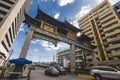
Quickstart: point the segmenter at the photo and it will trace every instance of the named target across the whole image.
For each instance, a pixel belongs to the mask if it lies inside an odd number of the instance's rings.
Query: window
[[[118,11],[119,7],[118,6],[115,7]]]
[[[4,18],[0,18],[0,23],[3,19]]]
[[[5,43],[4,42],[3,40],[2,42],[1,42],[4,47],[5,48],[8,53],[9,51]]]
[[[7,12],[0,10],[0,14],[5,15],[7,14]]]
[[[110,68],[105,68],[106,71],[116,71],[114,69]]]
[[[13,42],[11,30],[11,28],[9,28],[9,31],[11,42]]]
[[[14,25],[14,21],[12,24],[13,36],[15,39],[15,32]]]
[[[118,12],[118,13],[120,17],[120,12]]]
[[[5,37],[7,41],[9,48],[11,46],[10,43],[9,39],[7,34],[6,33]]]

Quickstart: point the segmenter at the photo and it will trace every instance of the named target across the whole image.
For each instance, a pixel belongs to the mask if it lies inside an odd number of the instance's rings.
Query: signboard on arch
[[[44,24],[43,26],[43,30],[45,30],[49,32],[54,33],[55,32],[55,28],[52,27],[48,25]]]

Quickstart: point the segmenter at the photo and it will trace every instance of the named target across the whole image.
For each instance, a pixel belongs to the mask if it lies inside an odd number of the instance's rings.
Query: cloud
[[[34,49],[34,51],[38,52],[40,50],[38,49]]]
[[[46,51],[55,51],[61,49],[68,48],[70,46],[67,44],[62,42],[58,42],[56,47],[53,43],[52,43],[48,41],[38,39],[34,39],[30,42],[33,44],[38,44],[42,46]],[[35,51],[38,51],[38,49],[35,49]]]
[[[78,24],[78,20],[87,14],[92,8],[91,9],[90,5],[86,5],[82,7],[81,8],[75,16],[74,18],[73,16],[73,21],[70,23],[72,24],[78,28],[79,28]]]
[[[86,4],[86,5],[82,6],[80,10],[79,9],[78,13],[76,13],[75,17],[71,17],[72,21],[70,23],[72,24],[78,28],[79,28],[78,24],[78,20],[79,20],[89,12],[90,12],[90,10],[94,8],[96,6],[104,1],[105,0],[92,0],[94,1]],[[119,1],[120,1],[120,0],[109,0],[109,2],[113,5]],[[89,0],[84,0],[85,2],[85,3]],[[94,2],[94,3],[93,4],[93,2]]]
[[[61,7],[74,2],[74,0],[58,0],[59,7],[60,5]]]
[[[41,0],[41,2],[47,2],[49,0]]]
[[[51,0],[54,2],[55,2],[55,0]]]
[[[40,42],[40,40],[38,39],[35,39],[31,40],[32,45],[33,44],[36,44]]]
[[[92,8],[91,9],[90,5],[86,5],[86,6],[81,7],[80,12],[79,10],[75,17],[76,18],[80,18],[86,15]]]
[[[54,49],[54,51],[59,49],[58,45],[56,48],[55,45],[50,42],[42,40],[40,42],[41,46],[42,45],[45,50],[49,51],[53,51]]]
[[[60,15],[60,13],[58,11],[54,16],[55,19],[58,19]]]
[[[58,42],[57,46],[55,48],[55,45],[51,43],[46,41],[42,41],[41,44],[44,48],[45,50],[49,51],[53,51],[54,49],[54,51],[66,48],[69,48],[69,45],[65,43],[61,42]]]
[[[25,31],[23,27],[24,26],[24,22],[23,24],[21,24],[19,31],[20,33],[20,31],[23,32]]]
[[[30,4],[33,5],[33,1],[32,0]]]
[[[120,0],[109,0],[112,5],[113,5],[118,2],[120,1]]]
[[[99,4],[105,0],[95,0],[97,5],[98,4]]]
[[[19,30],[19,31],[24,32],[25,31],[23,27],[22,26]]]
[[[119,1],[120,1],[120,0],[110,0],[108,1],[112,4],[110,5],[113,5]],[[97,4],[99,4],[105,0],[95,0]]]

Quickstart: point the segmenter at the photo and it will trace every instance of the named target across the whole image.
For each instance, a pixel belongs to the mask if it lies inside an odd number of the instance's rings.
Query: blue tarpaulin
[[[30,61],[24,58],[19,58],[15,59],[9,60],[9,62],[17,64],[31,64],[33,62],[31,61]]]

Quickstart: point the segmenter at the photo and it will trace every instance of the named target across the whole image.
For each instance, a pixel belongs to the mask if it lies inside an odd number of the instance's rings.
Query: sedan
[[[62,66],[56,65],[53,66],[58,70],[60,75],[65,75],[66,73],[66,71]]]
[[[51,66],[47,67],[45,71],[45,75],[54,76],[59,76],[59,71],[54,67]]]

